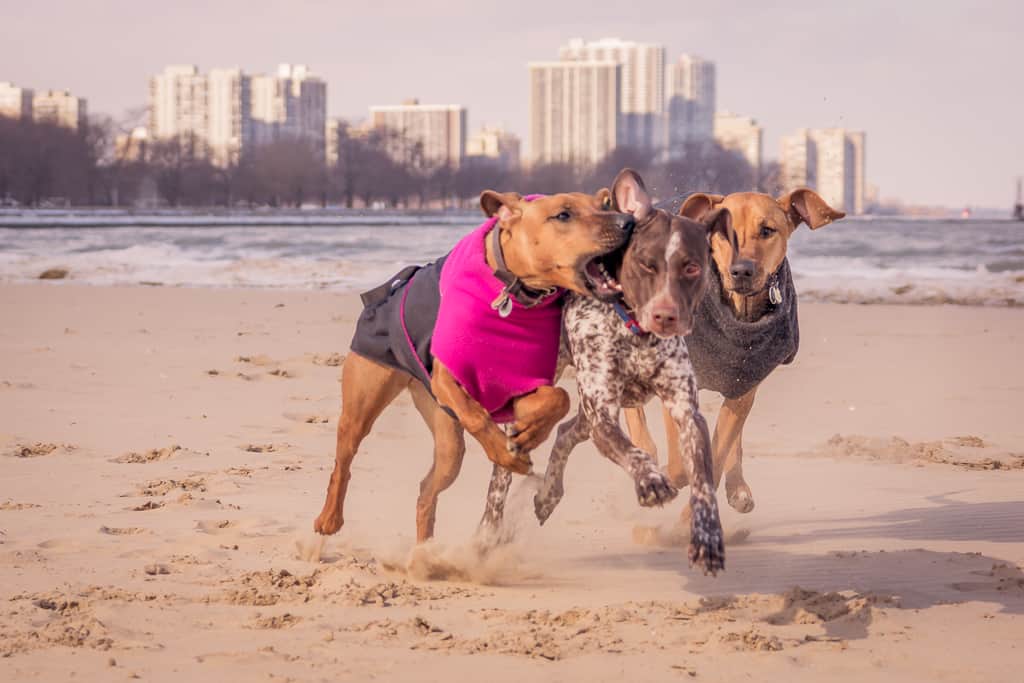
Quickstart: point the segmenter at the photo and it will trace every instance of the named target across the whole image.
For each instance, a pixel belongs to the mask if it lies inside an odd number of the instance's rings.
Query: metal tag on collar
[[[769,301],[774,305],[779,305],[782,301],[782,296],[780,288],[777,282],[773,282],[769,289]]]
[[[513,307],[513,303],[507,290],[508,289],[503,289],[499,295],[491,304],[491,308],[497,311],[501,318],[507,318],[510,314]]]

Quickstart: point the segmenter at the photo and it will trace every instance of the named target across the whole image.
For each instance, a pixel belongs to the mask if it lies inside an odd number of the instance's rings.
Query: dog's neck
[[[746,296],[729,291],[722,287],[723,301],[729,305],[735,317],[742,322],[754,322],[761,318],[769,309],[769,297],[767,288],[754,294]]]
[[[498,224],[492,229],[500,231],[499,236],[503,257],[507,270],[517,277],[527,286],[534,289],[541,290],[554,286],[539,274],[528,272],[526,260],[521,257],[516,249],[510,233]],[[485,253],[487,265],[493,270],[499,269],[498,259],[494,251],[494,241],[489,234],[485,240]]]

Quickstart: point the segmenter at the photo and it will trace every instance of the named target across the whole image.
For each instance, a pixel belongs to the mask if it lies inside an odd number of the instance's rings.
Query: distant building
[[[77,97],[66,91],[47,90],[34,93],[32,101],[32,118],[38,122],[47,122],[76,131],[86,130],[87,122],[87,104],[84,98]]]
[[[696,56],[684,54],[674,63],[669,66],[668,109],[668,145],[670,154],[677,153],[679,147],[688,143],[710,141],[714,134],[714,116],[716,109],[716,68],[714,63]]]
[[[0,116],[22,119],[31,118],[33,113],[33,90],[26,88],[15,87],[11,82],[0,82]]]
[[[151,78],[149,84],[149,134],[153,141],[177,140],[187,146],[194,156],[205,156],[208,133],[207,78],[199,73],[195,65],[173,65],[165,68],[163,72]]]
[[[617,147],[621,78],[621,67],[616,61],[590,61],[533,62],[529,64],[529,126],[530,162],[534,164],[561,163],[580,165],[597,163]]]
[[[665,46],[658,44],[640,43],[613,38],[606,38],[588,42],[576,38],[560,48],[561,61],[592,62],[616,62],[620,67],[619,110],[617,140],[619,146],[651,150],[662,147],[664,143],[665,79]]]
[[[419,167],[430,168],[443,166],[458,167],[465,155],[467,134],[467,109],[459,105],[432,105],[420,104],[418,100],[412,99],[400,105],[384,106],[374,106],[370,108],[370,124],[374,129],[391,131],[396,137],[387,142],[388,153],[398,162]]]
[[[148,159],[149,145],[149,133],[147,128],[139,126],[133,129],[130,133],[117,135],[114,142],[115,150],[115,156],[118,161],[142,161]]]
[[[325,125],[325,162],[329,168],[337,165],[339,160],[338,151],[340,140],[340,135],[346,124],[342,119],[336,118],[327,118]]]
[[[304,65],[280,64],[275,76],[261,75],[251,77],[251,107],[253,127],[253,144],[257,146],[281,139],[304,140],[310,142],[318,156],[323,158],[325,154],[326,114],[326,83],[315,75]]]
[[[813,188],[834,208],[853,214],[863,213],[865,209],[865,169],[866,137],[864,132],[835,128],[823,129],[802,129],[782,138],[780,153],[783,186],[788,190],[803,186]]]
[[[188,145],[193,155],[210,158],[212,163],[222,167],[237,163],[241,156],[257,146],[283,139],[302,139],[310,142],[319,157],[325,155],[326,83],[312,75],[306,65],[279,65],[277,75],[249,75],[239,68],[212,69],[208,74],[201,74],[195,65],[167,66],[161,74],[150,79],[150,107],[149,126],[150,136],[153,141],[176,139]]]
[[[741,155],[754,170],[755,178],[755,184],[759,180],[762,162],[763,134],[763,129],[753,118],[734,114],[729,112],[715,113],[714,124],[714,138],[723,148],[736,152]]]
[[[508,170],[515,169],[520,166],[520,154],[521,142],[518,136],[499,127],[491,127],[485,126],[467,139],[465,155],[468,158],[476,158],[492,160],[498,167]]]
[[[237,164],[244,150],[250,149],[252,133],[251,108],[251,78],[238,68],[210,69],[206,79],[207,130],[206,137],[212,163],[220,167],[225,167]]]

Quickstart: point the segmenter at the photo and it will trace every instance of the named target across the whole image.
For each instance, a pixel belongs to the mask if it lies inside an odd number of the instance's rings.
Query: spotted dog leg
[[[512,481],[512,472],[499,465],[494,464],[488,491],[485,510],[478,528],[478,534],[489,541],[498,543],[507,542],[511,538],[502,538],[500,533],[502,524],[505,506]]]
[[[592,424],[592,436],[598,449],[603,455],[623,468],[634,480],[638,502],[643,506],[661,506],[675,498],[678,492],[652,456],[636,447],[622,430],[619,423],[619,405],[597,405],[586,395],[583,399],[584,410]]]
[[[541,525],[545,523],[564,495],[563,481],[565,468],[570,454],[575,447],[589,437],[589,424],[581,411],[574,417],[559,426],[555,443],[549,458],[543,481],[534,498],[535,514]]]
[[[679,428],[681,452],[687,466],[691,492],[689,504],[691,533],[688,554],[690,563],[700,566],[706,574],[714,574],[724,568],[724,547],[723,534],[713,484],[713,468],[708,427],[698,408],[696,384],[691,376],[679,382],[671,389],[659,393],[673,420]]]

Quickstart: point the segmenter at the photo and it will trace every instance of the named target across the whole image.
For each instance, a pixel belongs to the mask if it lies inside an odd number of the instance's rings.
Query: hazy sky
[[[365,118],[368,105],[396,103],[413,95],[425,102],[468,105],[471,129],[485,122],[501,123],[526,137],[527,61],[557,58],[558,46],[571,37],[613,37],[666,44],[670,62],[683,52],[695,53],[718,62],[718,108],[754,116],[766,127],[765,156],[777,157],[779,136],[800,127],[843,126],[867,131],[868,181],[879,186],[883,196],[956,207],[964,205],[1010,206],[1016,175],[1024,175],[1024,2],[1018,0],[980,2],[847,0],[839,2],[642,1],[619,2],[510,0],[504,3],[431,0],[403,3],[386,1],[90,0],[86,1],[0,0],[0,79],[37,89],[66,88],[89,99],[90,110],[117,115],[146,103],[147,77],[170,63],[194,63],[203,68],[238,65],[250,72],[272,71],[278,62],[304,62],[328,81],[328,115]]]

